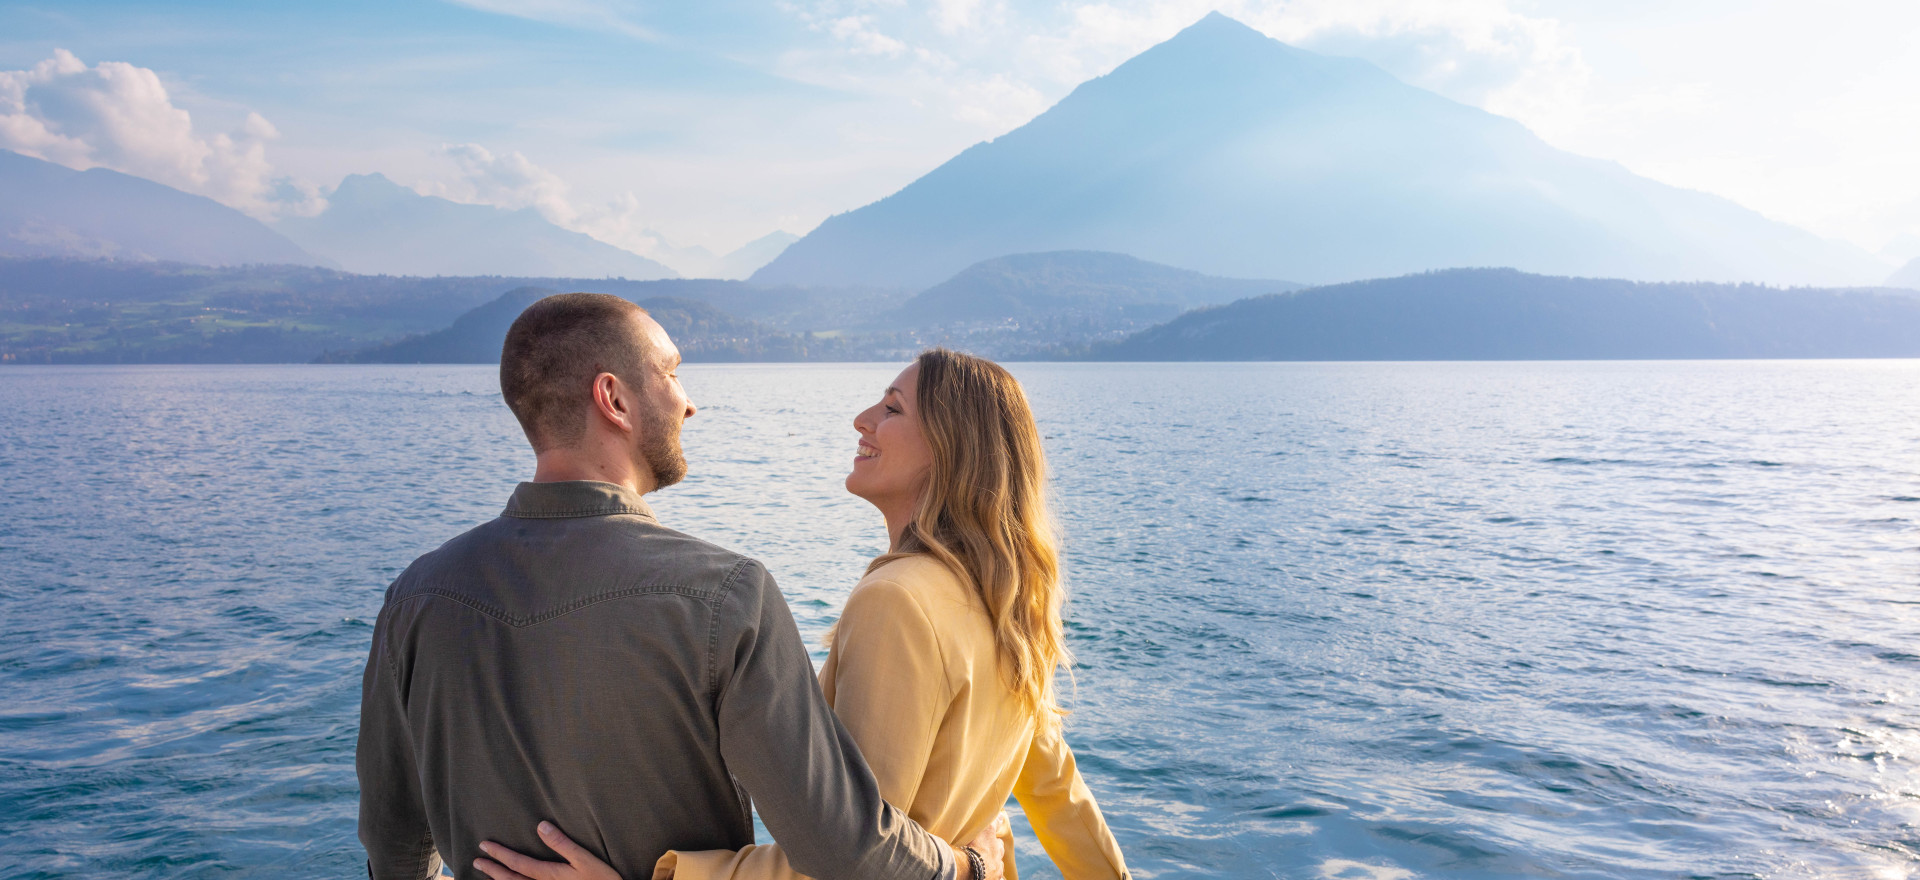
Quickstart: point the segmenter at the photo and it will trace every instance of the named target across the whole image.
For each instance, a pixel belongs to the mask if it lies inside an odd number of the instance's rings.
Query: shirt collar
[[[624,486],[600,481],[557,481],[553,482],[521,482],[515,490],[501,515],[519,518],[570,518],[626,514],[641,516],[658,521],[653,512],[639,495]]]

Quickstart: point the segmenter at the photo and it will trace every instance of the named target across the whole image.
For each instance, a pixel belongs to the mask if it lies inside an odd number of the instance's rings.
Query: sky
[[[723,252],[778,229],[802,235],[827,217],[885,197],[969,146],[1020,126],[1083,83],[1217,9],[1296,47],[1369,60],[1410,83],[1520,121],[1557,148],[1617,162],[1657,181],[1725,196],[1759,212],[1903,261],[1920,252],[1920,4],[1907,0],[1401,0],[1068,0],[716,0],[673,4],[632,0],[397,0],[270,4],[189,0],[166,2],[0,1],[0,146],[78,168],[103,165],[208,196],[264,219],[318,211],[343,175],[378,172],[426,194],[510,208],[534,207],[553,222],[647,254],[665,242]]]

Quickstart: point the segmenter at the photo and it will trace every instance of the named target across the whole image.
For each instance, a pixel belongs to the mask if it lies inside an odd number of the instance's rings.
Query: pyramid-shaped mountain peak
[[[1238,20],[1216,10],[1210,12],[1193,24],[1183,29],[1167,42],[1171,43],[1183,40],[1207,38],[1243,38],[1250,37],[1262,40],[1272,40],[1264,34]]]
[[[1062,250],[1110,251],[1221,276],[1333,282],[1463,266],[1506,266],[1539,273],[1659,280],[1726,280],[1821,284],[1874,283],[1887,269],[1867,253],[1764,218],[1726,200],[1638,178],[1616,165],[1555,150],[1515,122],[1406,84],[1367,62],[1293,48],[1217,11],[1073,92],[1024,126],[965,151],[888,198],[829,219],[754,276],[755,282],[926,287],[982,260],[1010,254]]]

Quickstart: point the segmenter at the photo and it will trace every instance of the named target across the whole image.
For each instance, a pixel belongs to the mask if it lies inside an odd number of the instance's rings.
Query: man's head
[[[674,343],[644,309],[625,299],[605,294],[571,293],[545,297],[525,309],[508,331],[499,365],[502,394],[542,461],[553,455],[590,459],[622,456],[640,473],[643,491],[678,483],[687,471],[678,436],[683,422],[696,412],[677,380],[680,355]],[[619,466],[619,461],[602,461],[600,469]]]

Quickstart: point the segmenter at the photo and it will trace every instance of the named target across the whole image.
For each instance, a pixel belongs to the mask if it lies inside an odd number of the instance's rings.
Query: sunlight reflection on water
[[[1074,591],[1069,636],[1081,661],[1069,735],[1138,876],[1416,877],[1908,876],[1920,854],[1920,718],[1913,685],[1920,661],[1920,362],[1020,365],[1052,457]],[[13,817],[0,860],[32,877],[90,872],[164,878],[287,869],[303,876],[358,876],[352,760],[360,666],[384,584],[415,555],[494,513],[531,462],[485,368],[451,367],[14,368],[2,371],[0,606],[16,635],[0,651],[0,812]],[[702,411],[687,427],[693,476],[655,500],[664,522],[764,559],[814,644],[883,537],[877,516],[839,487],[855,439],[849,421],[891,377],[892,366],[693,366],[685,379]],[[1028,835],[1020,859],[1028,877],[1056,876]]]

